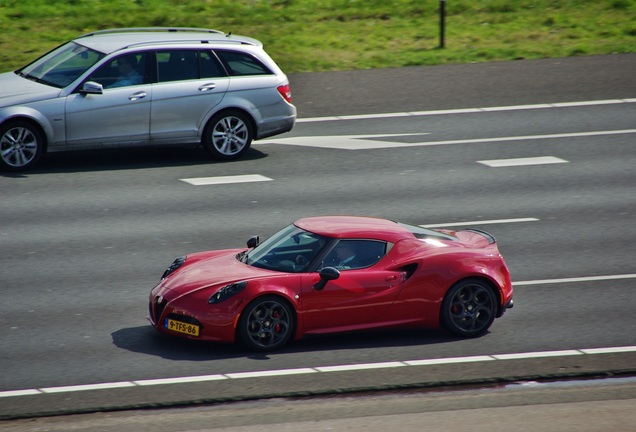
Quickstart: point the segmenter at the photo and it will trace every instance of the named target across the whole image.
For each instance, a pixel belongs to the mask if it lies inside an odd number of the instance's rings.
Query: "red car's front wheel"
[[[243,312],[239,320],[237,331],[238,338],[250,349],[256,351],[269,351],[277,349],[286,344],[292,335],[295,321],[293,312],[290,306],[283,300],[275,296],[263,296],[250,303]]]

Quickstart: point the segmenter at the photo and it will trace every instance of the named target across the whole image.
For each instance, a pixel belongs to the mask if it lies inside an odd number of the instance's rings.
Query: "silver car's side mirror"
[[[80,91],[80,94],[103,94],[103,85],[96,82],[90,81],[86,81],[83,85]]]

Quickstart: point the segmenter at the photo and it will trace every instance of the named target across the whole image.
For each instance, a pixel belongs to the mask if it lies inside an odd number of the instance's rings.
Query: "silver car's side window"
[[[273,74],[265,65],[253,56],[249,54],[230,50],[216,50],[215,52],[224,65],[230,76],[268,75]]]
[[[165,82],[180,81],[204,78],[213,78],[227,76],[218,60],[210,51],[186,50],[161,50],[156,52],[158,78],[158,82]]]
[[[199,78],[197,50],[167,50],[165,51],[157,51],[157,58],[158,82],[180,81],[195,79]]]
[[[200,57],[200,78],[212,78],[223,77],[227,76],[222,66],[216,56],[215,57],[211,51],[202,51],[199,53]]]
[[[146,53],[139,53],[137,54],[127,54],[116,58],[108,62],[91,75],[87,81],[93,81],[103,85],[104,89],[112,88],[123,87],[141,84],[145,82],[145,62]]]

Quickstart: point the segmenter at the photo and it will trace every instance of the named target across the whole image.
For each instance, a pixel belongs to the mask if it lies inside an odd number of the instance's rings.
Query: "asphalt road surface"
[[[310,74],[289,77],[300,117],[292,133],[255,143],[246,159],[229,163],[209,162],[201,149],[138,149],[50,155],[33,173],[0,176],[0,336],[0,417],[7,419],[42,415],[181,405],[374,390],[416,389],[452,385],[634,374],[636,370],[635,258],[636,254],[636,146],[636,54],[564,59]],[[148,293],[172,258],[192,251],[242,246],[251,235],[267,236],[301,216],[342,213],[378,216],[429,226],[474,226],[494,234],[513,274],[516,305],[481,338],[460,341],[438,331],[392,331],[308,338],[268,355],[254,355],[230,345],[192,343],[159,336],[145,321]],[[265,181],[195,185],[183,180],[221,177],[245,181],[247,174]]]

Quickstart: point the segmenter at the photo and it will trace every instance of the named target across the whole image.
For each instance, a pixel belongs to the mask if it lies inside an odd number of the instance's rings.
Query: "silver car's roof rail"
[[[129,28],[125,28],[109,29],[100,30],[88,33],[79,37],[86,37],[101,34],[111,34],[133,32],[193,32],[221,34],[225,34],[224,32],[212,29],[197,28],[175,27],[133,27]]]

